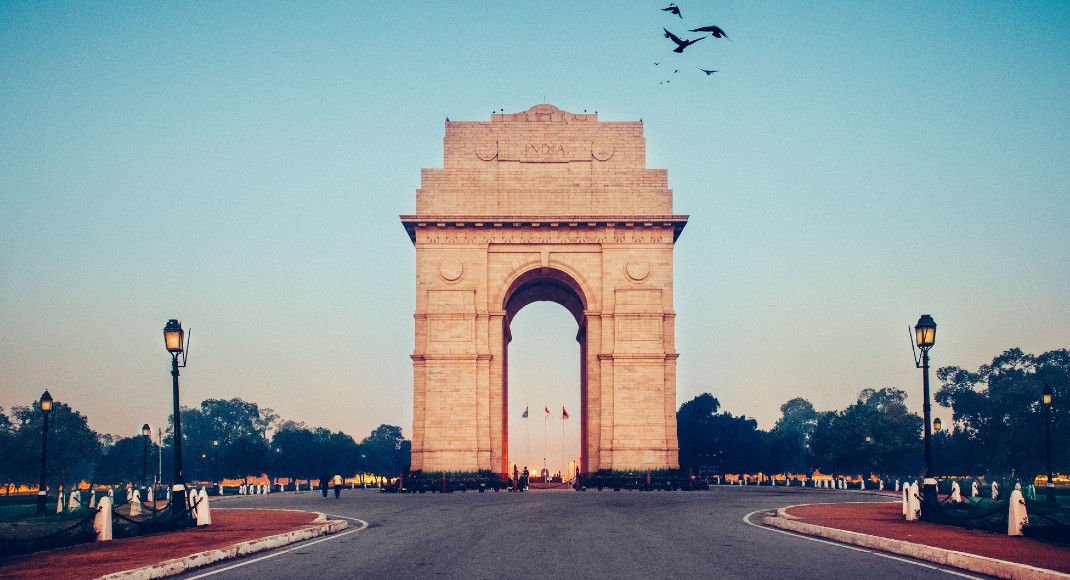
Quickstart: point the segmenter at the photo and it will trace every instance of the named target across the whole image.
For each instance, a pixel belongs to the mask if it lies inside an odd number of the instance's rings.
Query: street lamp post
[[[942,455],[940,447],[941,447],[941,442],[942,422],[940,418],[935,418],[933,421],[933,428],[935,432],[934,436],[936,448],[936,452],[934,458],[934,470],[939,469],[939,462]]]
[[[214,481],[217,488],[219,487],[218,462],[219,441],[214,439],[213,443],[214,451]]]
[[[1046,450],[1047,484],[1046,487],[1047,503],[1052,505],[1056,504],[1052,465],[1051,460],[1051,440],[1050,417],[1050,411],[1053,400],[1052,390],[1049,384],[1045,383],[1042,395],[1042,405],[1044,409],[1045,420]]]
[[[924,433],[925,476],[923,486],[921,518],[925,521],[935,521],[938,507],[937,488],[937,483],[934,477],[932,457],[932,432],[929,375],[929,351],[935,342],[936,324],[930,314],[924,314],[919,319],[914,328],[915,334],[915,341],[921,353],[921,361],[916,360],[916,367],[923,369],[923,411]]]
[[[147,474],[147,451],[149,442],[151,435],[151,429],[147,423],[142,426],[141,432],[143,439],[143,474],[141,484],[142,489],[146,486]]]
[[[867,473],[867,478],[872,475],[872,473],[875,468],[873,459],[872,446],[873,441],[872,436],[868,435],[865,437],[866,449]]]
[[[184,332],[178,320],[170,319],[165,326],[164,333],[166,350],[172,354],[173,400],[173,422],[174,478],[172,489],[171,511],[174,518],[186,513],[186,490],[182,466],[182,439],[179,394],[179,368],[185,368],[188,342],[184,344]],[[183,354],[183,362],[179,364],[178,358],[179,354]]]
[[[40,471],[40,481],[37,502],[37,513],[42,514],[46,513],[47,494],[46,471],[47,445],[48,417],[53,407],[53,400],[47,389],[42,395],[38,404],[43,416],[42,441],[42,449]]]

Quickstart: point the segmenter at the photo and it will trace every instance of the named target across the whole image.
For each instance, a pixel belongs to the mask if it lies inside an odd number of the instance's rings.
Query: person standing
[[[336,499],[340,497],[340,493],[342,486],[344,482],[340,475],[336,474],[333,479],[334,492],[334,496]]]
[[[329,477],[328,472],[324,471],[320,479],[321,491],[323,498],[327,498],[328,493]]]

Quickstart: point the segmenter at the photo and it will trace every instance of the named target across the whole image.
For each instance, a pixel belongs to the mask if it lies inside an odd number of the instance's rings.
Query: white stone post
[[[105,496],[100,501],[94,521],[94,529],[97,533],[96,541],[107,541],[112,540],[112,503],[111,499]]]
[[[1013,536],[1023,536],[1022,528],[1029,522],[1024,498],[1020,490],[1016,489],[1011,494],[1009,502],[1008,525],[1008,535]]]
[[[196,526],[212,525],[212,521],[208,497],[206,490],[202,488],[197,495],[198,502],[196,510]]]
[[[141,501],[140,494],[139,490],[134,490],[130,497],[130,508],[129,512],[131,517],[140,515],[142,510],[142,506]]]

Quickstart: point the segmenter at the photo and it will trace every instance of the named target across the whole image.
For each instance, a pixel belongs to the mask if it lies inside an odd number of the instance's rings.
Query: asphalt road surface
[[[758,578],[935,578],[977,577],[927,563],[795,535],[758,525],[764,512],[793,504],[862,501],[885,501],[889,498],[856,492],[788,488],[722,487],[700,492],[657,492],[619,491],[420,494],[382,494],[374,491],[344,490],[340,499],[311,492],[232,497],[219,500],[214,506],[313,510],[349,520],[350,528],[344,532],[191,571],[182,578],[310,578],[319,580],[365,577],[381,579],[410,578],[514,579],[525,578],[693,578],[697,577]]]

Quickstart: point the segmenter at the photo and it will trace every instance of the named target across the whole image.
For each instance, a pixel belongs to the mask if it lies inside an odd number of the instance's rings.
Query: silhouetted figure
[[[667,30],[663,28],[666,38],[668,38],[677,44],[677,48],[672,51],[680,54],[688,46],[706,37],[703,36],[693,40],[682,39]]]
[[[322,496],[327,499],[328,493],[328,487],[329,483],[328,480],[329,476],[327,471],[324,471],[322,475],[320,480]]]
[[[662,11],[666,11],[676,15],[682,19],[682,16],[679,7],[674,4],[675,3],[670,3],[669,7],[661,9]]]
[[[688,30],[694,32],[709,32],[713,37],[720,38],[724,38],[730,40],[722,29],[715,25],[712,25]]]
[[[713,74],[714,73],[718,72],[718,70],[711,70],[703,69],[700,67],[696,67],[698,68],[708,76]]]

